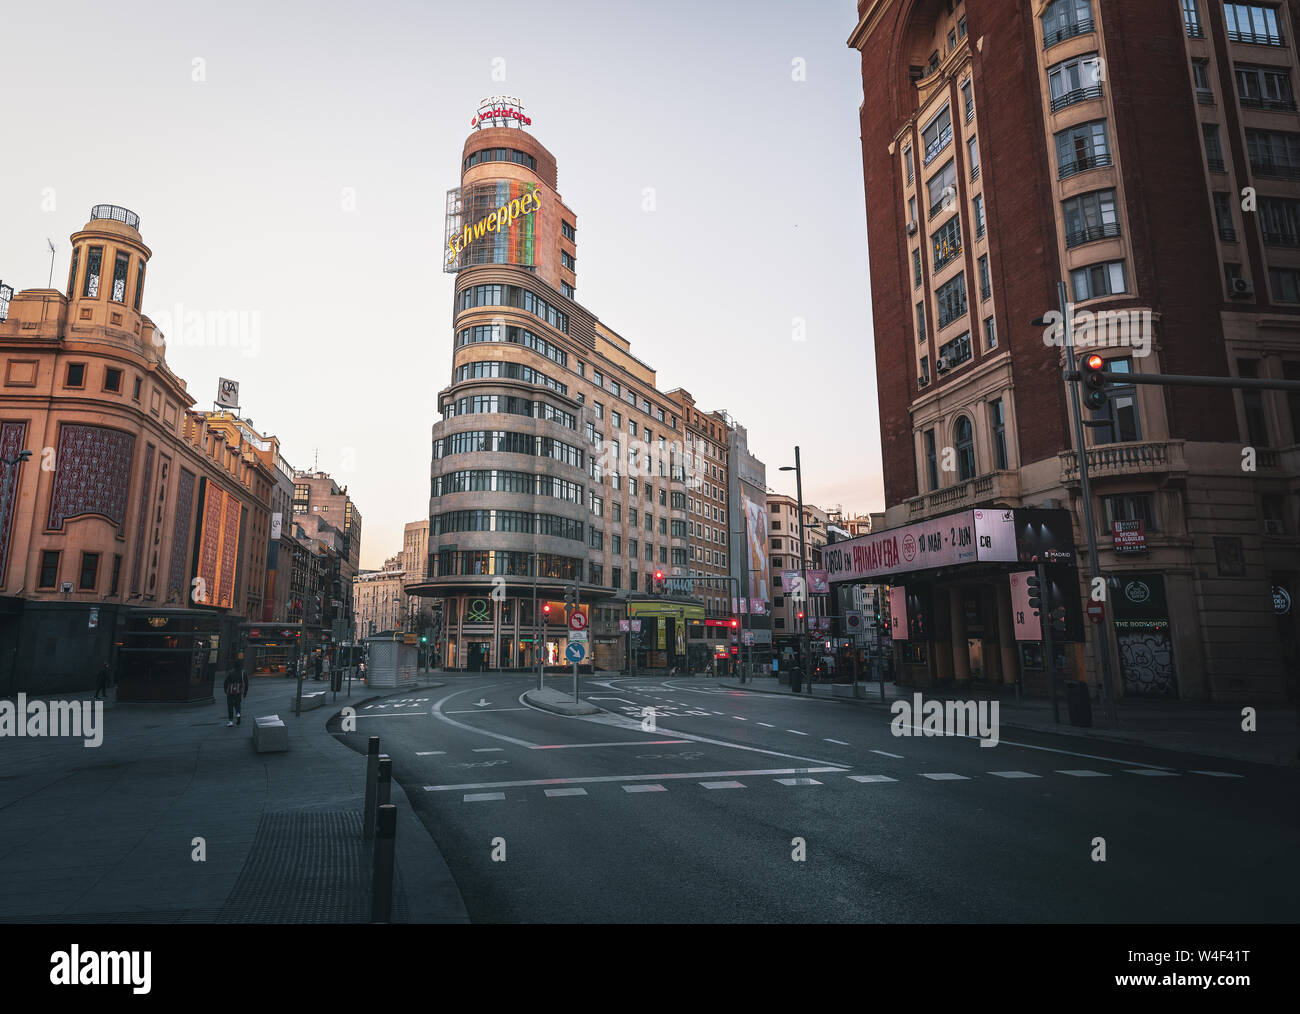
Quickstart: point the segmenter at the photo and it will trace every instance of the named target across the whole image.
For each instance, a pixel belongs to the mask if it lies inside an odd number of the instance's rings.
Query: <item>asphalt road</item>
[[[342,736],[361,751],[368,735],[378,735],[398,778],[441,850],[476,922],[1293,922],[1300,911],[1300,773],[1292,770],[1008,728],[992,749],[966,737],[895,737],[885,708],[728,690],[707,679],[609,678],[583,680],[582,697],[608,711],[588,719],[561,717],[525,706],[520,695],[534,684],[527,676],[488,675],[451,679],[444,688],[398,694],[359,709],[356,732]],[[655,708],[653,731],[646,729],[646,708]],[[1104,838],[1105,862],[1094,860]],[[567,690],[568,678],[547,683]]]

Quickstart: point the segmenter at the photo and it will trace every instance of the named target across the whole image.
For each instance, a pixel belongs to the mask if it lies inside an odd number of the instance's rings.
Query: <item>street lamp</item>
[[[799,520],[800,566],[803,595],[805,600],[800,648],[801,664],[804,668],[806,678],[810,671],[810,659],[808,639],[808,623],[806,612],[809,600],[806,559],[806,545],[802,489],[800,447],[795,445],[795,466],[780,466],[779,471],[794,471],[796,475]],[[808,690],[811,694],[811,683]]]

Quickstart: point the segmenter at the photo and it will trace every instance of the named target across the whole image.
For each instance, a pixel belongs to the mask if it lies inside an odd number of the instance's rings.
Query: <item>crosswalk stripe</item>
[[[1146,776],[1177,776],[1180,774],[1176,771],[1142,768],[1144,769],[1126,769],[1126,773],[1129,773]]]
[[[560,788],[546,789],[544,794],[548,797],[579,796],[585,796],[588,794],[586,788],[576,787]]]
[[[504,748],[475,748],[471,751],[477,753],[492,752],[504,752]]]
[[[703,781],[698,784],[708,789],[722,789],[745,788],[744,784],[738,781]]]
[[[1030,773],[1022,771],[990,771],[988,774],[1007,779],[1036,778],[1040,778],[1040,775]]]
[[[771,723],[762,722],[758,722],[757,724],[768,728],[775,728],[775,726]]]
[[[660,792],[667,791],[664,786],[657,784],[636,784],[622,786],[623,790],[628,793],[649,792]]]
[[[848,746],[852,744],[834,739],[828,738],[824,738],[824,741],[835,744]]]
[[[968,776],[952,773],[921,773],[922,777],[933,780],[970,780]]]
[[[807,733],[796,730],[790,729],[785,730],[793,734],[804,736],[808,735]]]
[[[445,755],[446,751],[423,751],[419,752],[416,752],[416,756],[422,756]]]
[[[505,800],[505,792],[489,792],[487,793],[475,793],[465,794],[463,798],[464,802],[492,801],[499,800]]]
[[[848,779],[861,783],[872,783],[897,782],[897,779],[883,775],[850,775]]]
[[[1109,777],[1109,774],[1086,769],[1063,769],[1056,772],[1062,774],[1074,777]]]
[[[881,750],[873,749],[870,752],[883,756],[895,759],[903,759],[903,756],[898,754],[890,753]]]
[[[747,721],[747,719],[741,716],[732,716],[734,719],[743,721]]]
[[[1201,770],[1194,770],[1189,773],[1199,774],[1213,777],[1230,778],[1240,778],[1244,777],[1243,775],[1219,771]]]
[[[778,778],[773,780],[777,783],[790,786],[801,785],[820,785],[824,783],[811,778]]]

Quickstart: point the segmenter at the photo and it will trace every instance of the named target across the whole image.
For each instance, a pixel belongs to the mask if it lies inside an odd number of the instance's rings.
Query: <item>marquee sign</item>
[[[446,248],[444,270],[454,272],[471,264],[498,263],[535,266],[537,250],[537,228],[534,217],[542,204],[543,190],[534,184],[513,180],[494,180],[472,184],[449,192],[445,236]]]

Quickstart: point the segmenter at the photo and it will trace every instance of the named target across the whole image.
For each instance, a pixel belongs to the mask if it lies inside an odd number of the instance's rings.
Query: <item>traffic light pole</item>
[[[1041,604],[1039,611],[1040,625],[1044,655],[1044,666],[1048,677],[1049,691],[1052,707],[1054,723],[1060,725],[1060,718],[1057,685],[1057,676],[1051,618],[1051,589],[1045,565],[1040,563],[1037,567],[1037,574]]]
[[[804,679],[807,684],[809,694],[812,695],[812,668],[808,626],[810,621],[810,608],[811,600],[808,587],[807,574],[807,548],[805,538],[805,532],[801,472],[800,447],[795,445],[795,464],[799,518],[800,560],[804,618],[801,639],[801,662],[804,672]]]
[[[574,660],[573,667],[573,691],[575,705],[579,700],[579,663]],[[575,578],[572,590],[572,605],[573,613],[576,614],[579,610],[579,584],[577,579]]]
[[[1089,563],[1092,577],[1101,576],[1097,535],[1093,514],[1090,483],[1078,381],[1068,384],[1071,400],[1076,452],[1079,466],[1083,519],[1088,541]],[[1097,624],[1099,661],[1101,668],[1101,689],[1108,722],[1112,728],[1118,727],[1118,719],[1113,695],[1108,623]],[[1065,349],[1070,376],[1078,376],[1078,365],[1065,281],[1058,281],[1058,297],[1065,334]],[[1050,616],[1044,616],[1047,626],[1047,643],[1050,647]],[[1058,709],[1054,685],[1052,693],[1054,715]],[[1045,605],[1050,606],[1050,589],[1046,588]],[[1045,663],[1054,666],[1054,656]]]

